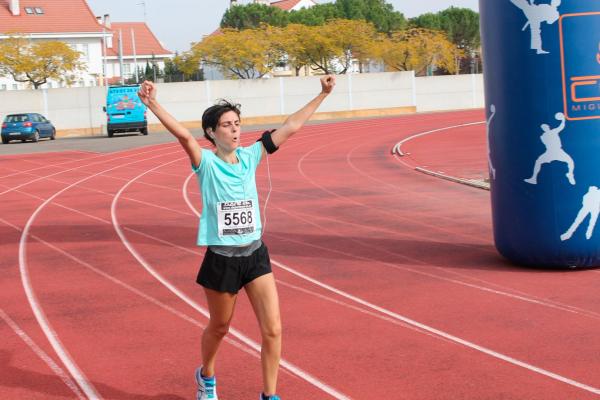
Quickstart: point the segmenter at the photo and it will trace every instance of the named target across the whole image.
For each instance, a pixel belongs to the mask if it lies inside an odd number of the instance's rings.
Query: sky
[[[167,49],[181,52],[189,50],[191,43],[200,41],[204,35],[209,34],[218,28],[222,16],[229,4],[229,0],[87,0],[93,12],[97,15],[109,14],[112,22],[132,22],[145,21],[154,33]],[[478,11],[478,0],[386,0],[393,5],[395,10],[401,12],[408,18],[414,17],[427,12],[436,12],[452,6],[469,8]],[[252,0],[243,0],[238,3],[245,4]],[[319,3],[327,2],[323,0],[315,0]]]

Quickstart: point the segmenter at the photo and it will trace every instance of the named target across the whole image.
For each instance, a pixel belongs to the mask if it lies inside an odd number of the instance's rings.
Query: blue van
[[[140,87],[139,85],[126,85],[124,86],[109,86],[107,93],[106,106],[103,108],[107,115],[107,132],[109,137],[113,137],[114,133],[123,132],[133,132],[138,131],[144,135],[148,134],[146,110],[146,106],[142,103],[137,94]]]

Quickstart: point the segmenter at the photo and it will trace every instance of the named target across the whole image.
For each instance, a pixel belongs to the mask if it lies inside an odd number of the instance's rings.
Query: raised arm
[[[199,167],[201,160],[201,147],[188,129],[183,126],[158,103],[156,99],[156,88],[153,82],[145,81],[142,84],[138,93],[140,99],[160,121],[171,134],[177,138],[188,155],[194,167]]]
[[[282,126],[272,133],[271,137],[275,146],[279,147],[289,139],[294,133],[298,131],[317,109],[325,98],[331,93],[335,85],[335,77],[332,75],[327,75],[321,78],[321,92],[312,100],[302,108],[288,117]]]

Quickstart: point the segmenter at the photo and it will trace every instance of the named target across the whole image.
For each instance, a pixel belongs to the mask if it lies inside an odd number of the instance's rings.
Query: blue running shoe
[[[197,391],[196,400],[218,400],[216,389],[216,379],[214,376],[210,378],[203,377],[201,374],[202,367],[198,367],[195,372],[195,378],[198,386]]]
[[[260,400],[281,400],[279,396],[276,395],[266,396],[262,393],[260,395]]]

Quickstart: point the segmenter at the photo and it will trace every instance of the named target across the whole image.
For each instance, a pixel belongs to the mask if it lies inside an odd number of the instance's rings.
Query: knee
[[[261,331],[263,339],[266,340],[273,341],[278,340],[281,338],[282,334],[282,329],[281,324],[278,320],[277,322],[272,323],[267,326],[263,327]]]
[[[219,323],[211,321],[208,326],[206,332],[210,334],[215,337],[222,338],[228,334],[229,330],[229,323]]]

